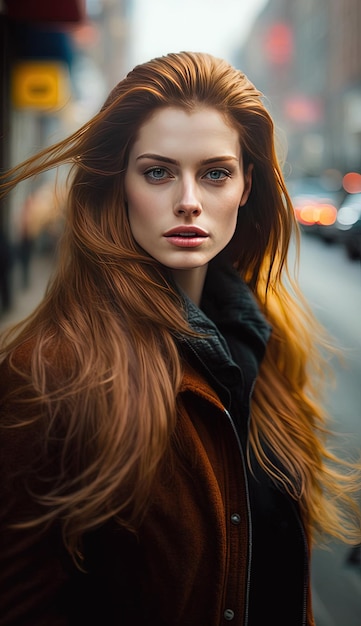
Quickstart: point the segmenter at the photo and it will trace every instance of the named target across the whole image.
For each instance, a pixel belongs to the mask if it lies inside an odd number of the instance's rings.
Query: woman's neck
[[[179,270],[177,269],[171,270],[174,280],[181,289],[198,307],[199,307],[201,299],[208,266],[205,265],[200,267],[187,270]]]

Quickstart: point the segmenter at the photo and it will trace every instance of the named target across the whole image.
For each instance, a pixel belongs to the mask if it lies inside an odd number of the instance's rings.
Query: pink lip
[[[164,235],[166,237],[171,237],[176,236],[183,233],[191,235],[193,232],[196,237],[208,237],[208,233],[199,227],[191,226],[179,225],[181,226],[176,227],[165,232]]]
[[[164,233],[164,237],[166,237],[173,246],[184,248],[191,248],[200,246],[209,236],[207,232],[202,229],[198,227],[190,226],[186,226],[182,226],[176,227]]]

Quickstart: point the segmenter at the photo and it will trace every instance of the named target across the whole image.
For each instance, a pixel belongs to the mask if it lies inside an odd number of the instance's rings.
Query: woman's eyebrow
[[[161,155],[150,153],[140,154],[136,159],[137,161],[143,159],[151,159],[167,163],[176,164],[174,165],[179,165],[179,163],[177,160],[166,157]]]
[[[176,165],[180,165],[179,161],[161,155],[150,153],[140,154],[136,159],[137,161],[143,159],[151,159],[159,161]],[[232,160],[239,161],[238,157],[231,155],[224,155],[220,156],[216,156],[201,160],[200,163],[202,165],[208,164],[216,162],[220,162]]]
[[[232,160],[239,161],[239,157],[238,157],[234,155],[221,155],[223,156],[210,157],[212,158],[205,159],[201,161],[201,164],[209,164],[215,162],[220,162]]]

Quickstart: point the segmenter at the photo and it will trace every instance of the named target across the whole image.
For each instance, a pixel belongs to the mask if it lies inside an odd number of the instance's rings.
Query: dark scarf
[[[220,267],[210,263],[199,308],[184,294],[185,305],[189,323],[192,329],[203,334],[200,338],[188,337],[181,342],[186,359],[203,374],[215,389],[240,430],[244,433],[244,419],[248,418],[250,397],[266,347],[271,328],[264,318],[250,289],[231,267]]]

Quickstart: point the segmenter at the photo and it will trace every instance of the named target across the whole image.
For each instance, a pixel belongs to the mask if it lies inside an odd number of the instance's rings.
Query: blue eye
[[[210,170],[206,175],[207,178],[213,181],[220,181],[230,176],[229,172],[228,172],[224,170],[217,169],[213,169],[215,170]]]
[[[157,167],[155,167],[145,172],[145,176],[154,181],[162,180],[168,176],[168,174],[165,168]]]

